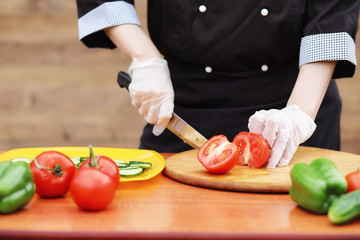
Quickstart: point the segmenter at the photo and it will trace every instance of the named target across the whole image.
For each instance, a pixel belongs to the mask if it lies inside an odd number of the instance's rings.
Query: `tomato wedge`
[[[228,141],[227,137],[223,135],[216,135],[211,138],[202,146],[198,152],[197,157],[200,162],[209,172],[217,174],[223,174],[231,170],[236,164],[239,157],[239,152],[236,145]]]
[[[268,142],[259,135],[254,133],[245,132],[241,132],[234,138],[233,143],[238,147],[239,153],[239,158],[237,164],[240,165],[246,165],[252,168],[260,168],[265,164],[269,157],[270,154]]]

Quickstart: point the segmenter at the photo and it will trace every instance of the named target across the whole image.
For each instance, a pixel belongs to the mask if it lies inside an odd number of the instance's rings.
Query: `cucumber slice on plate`
[[[130,167],[140,167],[144,169],[150,168],[152,167],[152,163],[148,162],[138,161],[130,161],[129,163]]]
[[[79,157],[80,161],[80,163],[81,163],[87,160],[88,159],[90,158],[88,157]]]
[[[79,165],[80,163],[80,157],[70,157],[70,158],[73,162],[75,165]]]
[[[118,160],[114,159],[112,160],[117,164],[121,164],[126,163],[126,162],[122,160]]]
[[[124,163],[122,164],[115,164],[119,167],[118,168],[122,169],[120,168],[128,168],[130,165],[128,163]]]
[[[113,160],[118,167],[120,168],[129,167],[129,164],[124,161],[120,160]]]
[[[139,167],[129,167],[125,168],[121,168],[120,167],[119,172],[122,177],[131,177],[140,175],[143,171],[143,168]]]
[[[14,158],[9,161],[13,162],[17,162],[21,161],[24,162],[31,163],[32,160],[29,158]]]

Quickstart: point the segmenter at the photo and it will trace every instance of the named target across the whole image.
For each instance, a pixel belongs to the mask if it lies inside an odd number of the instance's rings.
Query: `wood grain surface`
[[[35,239],[84,239],[88,240],[111,239],[177,239],[215,239],[219,240],[228,239],[315,239],[319,240],[350,239],[358,240],[360,235],[360,219],[342,226],[332,225],[327,216],[312,214],[300,208],[293,202],[288,194],[262,193],[222,191],[182,184],[160,174],[155,177],[146,181],[130,182],[121,182],[112,203],[103,211],[94,212],[82,211],[75,205],[69,193],[61,198],[41,198],[36,194],[29,204],[23,209],[13,214],[0,216],[0,239]],[[161,154],[166,158],[170,154]]]
[[[231,171],[226,174],[220,175],[211,174],[203,167],[197,159],[197,150],[191,150],[176,154],[167,159],[164,172],[169,177],[180,182],[201,187],[212,188],[222,190],[257,192],[281,192],[286,193],[291,185],[290,172],[295,163],[302,162],[310,163],[313,160],[320,157],[328,158],[334,162],[342,174],[345,175],[350,172],[355,171],[360,164],[360,156],[354,154],[317,148],[307,147],[299,147],[293,158],[288,166],[278,167],[271,169],[265,168],[255,169],[244,166],[236,166]]]

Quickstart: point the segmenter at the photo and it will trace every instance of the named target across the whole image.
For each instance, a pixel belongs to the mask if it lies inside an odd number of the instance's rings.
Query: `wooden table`
[[[79,210],[68,194],[63,198],[55,199],[42,199],[36,195],[24,209],[11,215],[0,215],[0,239],[54,239],[58,238],[67,239],[113,239],[117,238],[128,239],[288,239],[360,239],[360,224],[359,220],[343,226],[335,226],[331,224],[326,215],[316,215],[303,211],[291,200],[288,194],[267,194],[232,192],[208,189],[183,184],[170,179],[161,174],[152,179],[145,181],[121,183],[114,200],[106,210],[98,212],[88,212]],[[166,158],[171,154],[162,154]]]

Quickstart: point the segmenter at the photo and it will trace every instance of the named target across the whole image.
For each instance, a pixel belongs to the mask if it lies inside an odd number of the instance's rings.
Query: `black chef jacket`
[[[330,42],[339,42],[350,41],[353,47],[357,28],[360,0],[315,0],[311,1],[301,0],[264,0],[260,1],[246,0],[237,1],[231,0],[191,0],[176,1],[172,0],[148,0],[148,29],[154,43],[168,62],[175,93],[175,112],[184,119],[207,138],[220,134],[226,135],[230,141],[241,131],[249,131],[247,126],[249,117],[259,110],[272,108],[279,109],[285,107],[299,72],[299,60],[300,48],[303,40],[314,41],[321,46]],[[332,79],[315,121],[318,127],[312,136],[304,145],[340,150],[340,125],[341,101],[335,81]],[[162,152],[179,152],[191,149],[167,129],[160,137],[152,134],[152,125],[146,124],[142,135],[140,148],[151,149]],[[311,55],[327,55],[311,61],[338,60],[333,78],[352,77],[355,71],[355,63],[346,58],[326,52],[316,54],[317,48],[307,49],[305,44],[304,56]],[[114,48],[115,46],[101,30],[88,35],[81,39],[88,47],[97,47]],[[97,0],[78,0],[78,13],[80,18],[105,2]],[[322,42],[322,36],[330,36],[331,40]],[[348,38],[337,38],[338,34],[345,34]]]

